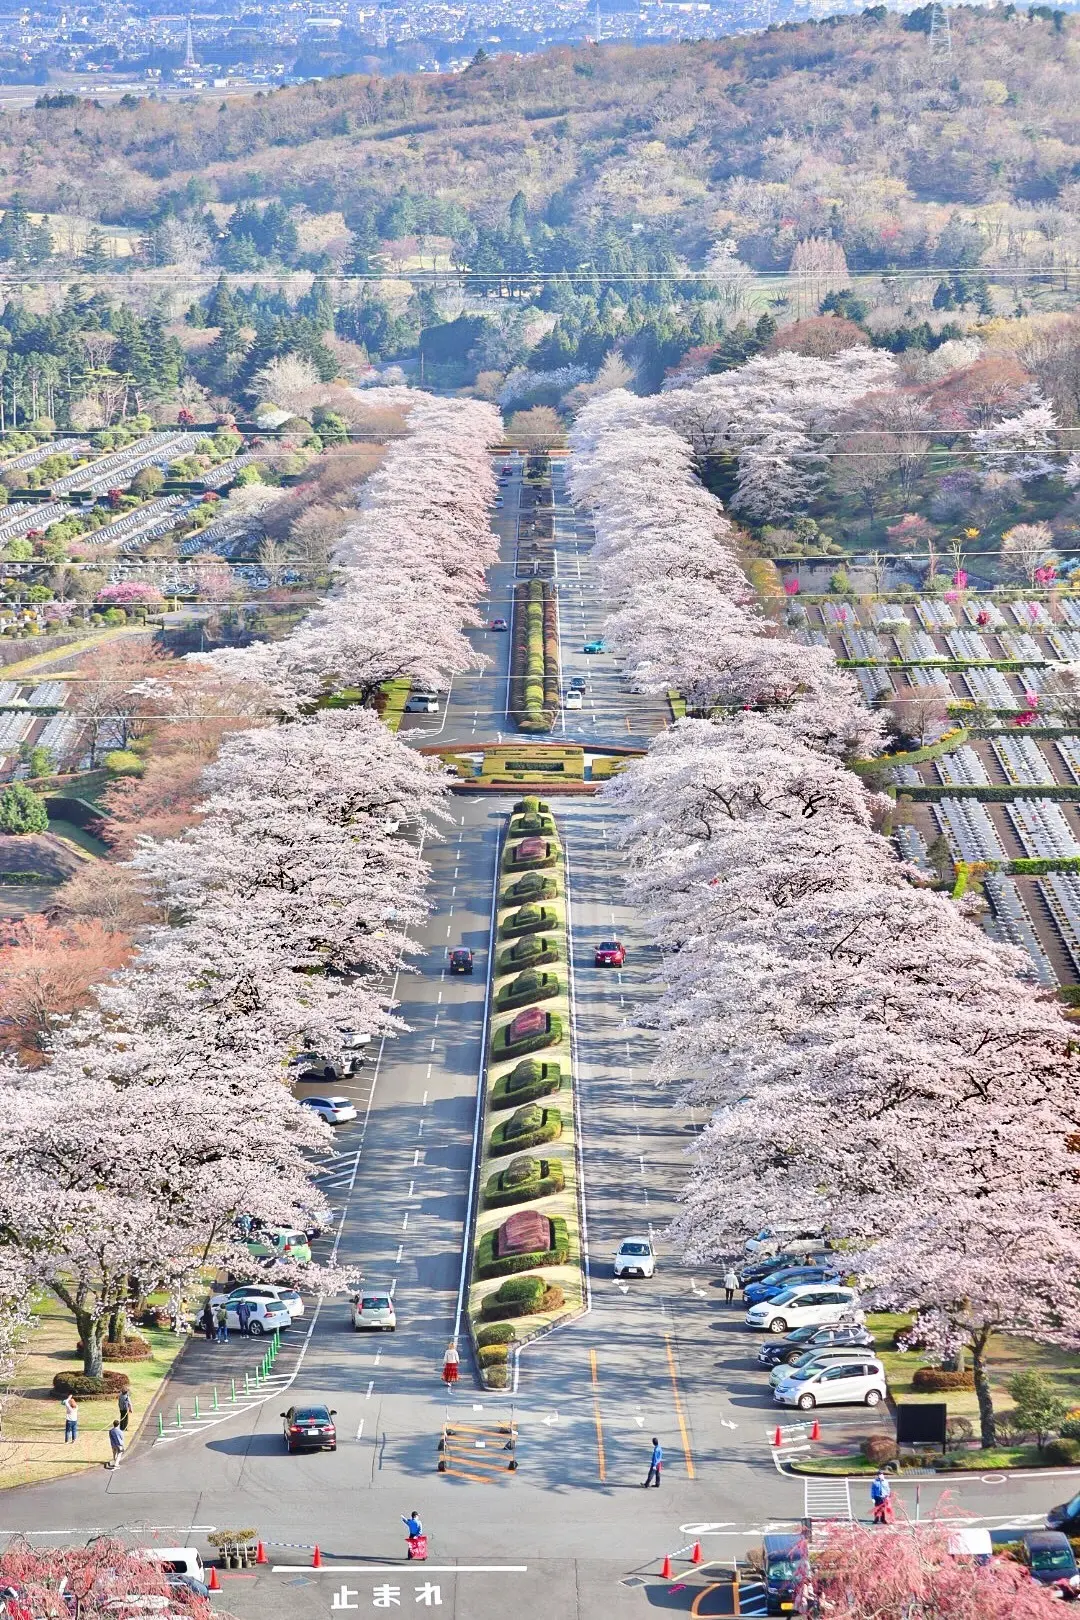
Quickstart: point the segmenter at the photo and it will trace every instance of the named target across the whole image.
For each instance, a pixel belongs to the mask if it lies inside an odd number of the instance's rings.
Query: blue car
[[[839,1274],[832,1268],[818,1266],[786,1268],[773,1273],[759,1282],[748,1285],[744,1291],[747,1304],[754,1305],[774,1298],[786,1289],[805,1284],[839,1281]]]

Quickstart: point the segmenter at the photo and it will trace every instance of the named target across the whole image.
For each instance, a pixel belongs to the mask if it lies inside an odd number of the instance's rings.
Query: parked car
[[[884,1369],[880,1361],[864,1357],[857,1360],[846,1359],[836,1363],[788,1370],[789,1374],[772,1392],[775,1403],[807,1410],[819,1405],[860,1403],[872,1408],[886,1398],[887,1387]]]
[[[255,1338],[289,1330],[292,1323],[292,1316],[285,1302],[280,1300],[250,1299],[246,1333]],[[226,1305],[228,1330],[240,1332],[241,1326],[237,1301]]]
[[[750,1256],[763,1258],[793,1244],[796,1248],[804,1243],[820,1244],[825,1236],[819,1228],[791,1224],[765,1228],[744,1242],[745,1253]]]
[[[829,1267],[836,1268],[837,1257],[825,1249],[815,1249],[811,1247],[797,1255],[783,1250],[775,1254],[750,1261],[736,1268],[742,1286],[766,1279],[782,1269],[791,1268],[799,1265]]]
[[[311,1252],[307,1232],[297,1229],[275,1228],[263,1228],[247,1244],[249,1252],[257,1258],[279,1258],[290,1259],[306,1265],[311,1259]]]
[[[799,1588],[804,1584],[808,1571],[807,1541],[802,1534],[790,1533],[767,1533],[763,1539],[761,1561],[766,1597],[766,1613],[771,1616],[793,1612]]]
[[[281,1414],[284,1424],[284,1436],[288,1453],[311,1449],[336,1451],[336,1426],[333,1421],[337,1411],[324,1405],[292,1406]]]
[[[759,1347],[757,1360],[762,1366],[772,1367],[780,1363],[794,1364],[808,1349],[834,1347],[873,1348],[875,1341],[873,1335],[863,1325],[829,1327],[806,1326],[795,1330],[780,1340],[764,1340]]]
[[[764,1329],[777,1336],[785,1335],[791,1328],[807,1325],[826,1325],[851,1321],[862,1322],[864,1318],[858,1293],[853,1288],[810,1284],[788,1289],[773,1299],[751,1306],[745,1317],[745,1324],[753,1328]]]
[[[828,1348],[808,1349],[793,1362],[781,1362],[772,1368],[769,1375],[770,1388],[774,1389],[787,1379],[803,1372],[808,1368],[822,1368],[851,1361],[853,1354],[860,1354],[858,1347],[841,1346]]]
[[[220,1304],[225,1303],[229,1309],[235,1309],[243,1298],[250,1304],[257,1301],[281,1303],[289,1311],[290,1321],[306,1314],[302,1296],[295,1289],[260,1283],[240,1284],[229,1291],[219,1290],[211,1294],[211,1305],[216,1308]]]
[[[595,949],[594,962],[596,966],[611,966],[620,967],[624,965],[626,957],[625,947],[619,940],[606,940],[599,943]]]
[[[1080,1536],[1080,1491],[1068,1501],[1049,1510],[1045,1520],[1047,1528],[1062,1531],[1068,1536]]]
[[[1056,1591],[1062,1598],[1073,1601],[1080,1597],[1080,1571],[1068,1537],[1060,1530],[1028,1531],[1021,1539],[1020,1548],[1021,1560],[1035,1581]]]
[[[606,644],[602,638],[598,638],[587,641],[583,647],[584,654],[599,654],[606,651]]]
[[[580,711],[583,707],[583,696],[581,691],[572,689],[566,692],[563,701],[563,709],[573,711]]]
[[[464,947],[460,947],[450,950],[449,955],[449,967],[451,973],[472,975],[474,967],[474,956],[471,949]]]
[[[506,619],[501,617],[495,617],[490,620],[488,626],[489,631],[504,632],[508,630],[508,625]]]
[[[205,1576],[204,1564],[199,1551],[192,1547],[153,1547],[134,1548],[134,1556],[161,1565],[168,1575],[188,1576],[203,1584]]]
[[[288,1068],[289,1078],[292,1083],[311,1082],[330,1084],[341,1079],[343,1075],[343,1065],[336,1060],[314,1051],[304,1051],[296,1054],[290,1061]]]
[[[405,712],[414,713],[434,714],[439,712],[439,704],[437,698],[413,693],[407,699],[404,706]]]
[[[386,1292],[366,1292],[353,1296],[351,1314],[353,1330],[379,1330],[392,1332],[396,1330],[396,1312],[392,1297]]]
[[[839,1274],[831,1267],[787,1267],[770,1274],[760,1281],[744,1285],[744,1295],[748,1304],[756,1304],[771,1298],[791,1287],[805,1283],[839,1281]]]
[[[301,1106],[317,1113],[324,1122],[333,1125],[338,1125],[357,1119],[357,1110],[349,1098],[335,1094],[334,1096],[306,1096],[301,1101]]]
[[[656,1259],[651,1240],[643,1237],[633,1237],[623,1241],[614,1258],[614,1274],[616,1278],[627,1276],[652,1277],[655,1273]]]

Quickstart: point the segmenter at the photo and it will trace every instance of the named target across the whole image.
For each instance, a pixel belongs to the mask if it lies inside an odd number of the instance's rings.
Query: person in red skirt
[[[444,1356],[443,1375],[444,1382],[448,1389],[457,1382],[459,1370],[459,1354],[453,1339],[448,1345]]]

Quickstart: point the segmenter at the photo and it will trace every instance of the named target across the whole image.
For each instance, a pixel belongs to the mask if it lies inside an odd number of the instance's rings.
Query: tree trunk
[[[972,1340],[972,1367],[980,1417],[980,1441],[982,1449],[993,1449],[997,1445],[996,1422],[992,1397],[984,1358],[988,1335],[979,1334]]]
[[[121,1305],[116,1305],[110,1315],[107,1336],[108,1342],[117,1343],[123,1340],[127,1323],[125,1307]]]
[[[105,1318],[96,1318],[86,1311],[76,1311],[75,1319],[83,1349],[83,1372],[86,1376],[101,1377],[103,1370],[102,1342],[105,1324]]]

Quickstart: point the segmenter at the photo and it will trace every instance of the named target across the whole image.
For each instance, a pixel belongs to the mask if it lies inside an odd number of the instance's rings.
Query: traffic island
[[[549,803],[529,796],[515,803],[501,849],[495,947],[489,967],[491,1016],[478,1143],[477,1206],[472,1234],[469,1322],[482,1382],[491,1390],[514,1386],[519,1347],[582,1311],[586,1294],[582,1264],[571,1042],[571,1019],[564,851]]]

